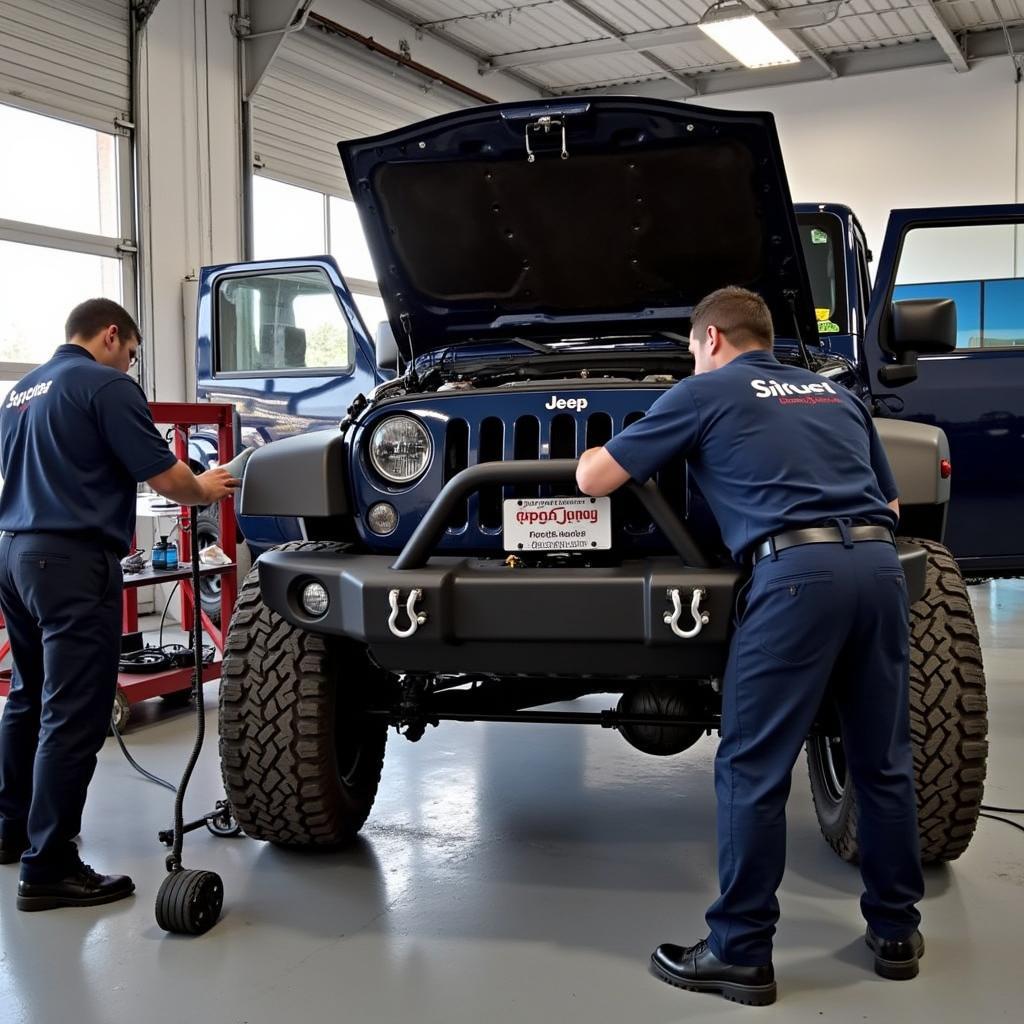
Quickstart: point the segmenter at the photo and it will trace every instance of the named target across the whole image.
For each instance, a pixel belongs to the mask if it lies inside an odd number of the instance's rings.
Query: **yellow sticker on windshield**
[[[831,313],[831,309],[827,308],[816,308],[815,311],[818,322],[824,322],[830,320]]]
[[[828,319],[826,319],[818,322],[818,333],[840,333],[840,328],[838,324]]]

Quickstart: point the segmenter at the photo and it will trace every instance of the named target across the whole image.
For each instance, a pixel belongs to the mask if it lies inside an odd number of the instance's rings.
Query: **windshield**
[[[812,213],[799,212],[797,216],[799,235],[809,276],[819,335],[849,333],[849,318],[842,258],[844,252],[842,222],[832,214],[820,212]]]

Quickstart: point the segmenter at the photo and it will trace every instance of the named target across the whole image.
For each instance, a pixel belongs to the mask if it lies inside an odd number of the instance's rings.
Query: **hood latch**
[[[536,155],[531,146],[531,133],[547,136],[555,129],[560,129],[561,135],[561,149],[560,156],[564,161],[570,157],[567,148],[565,119],[557,118],[547,115],[543,115],[526,125],[524,139],[528,162],[535,163]]]

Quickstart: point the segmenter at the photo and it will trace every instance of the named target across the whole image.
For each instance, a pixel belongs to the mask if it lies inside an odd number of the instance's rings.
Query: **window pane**
[[[296,258],[320,255],[326,251],[324,201],[323,194],[255,175],[253,181],[254,254],[256,259]]]
[[[819,334],[848,333],[842,225],[837,218],[829,214],[799,213],[797,217],[800,238],[811,286],[813,300],[816,311]]]
[[[353,342],[350,327],[325,274],[314,270],[227,279],[219,286],[217,304],[218,328],[218,369],[223,372],[260,373],[326,368],[345,369],[350,365]]]
[[[984,330],[983,345],[987,347],[1010,346],[1024,346],[1024,279],[989,281],[984,283]]]
[[[117,259],[9,242],[0,240],[0,361],[23,362],[42,362],[48,359],[57,346],[64,343],[64,324],[72,308],[84,300],[95,297],[106,297],[121,303],[121,265]]]
[[[981,346],[981,284],[977,281],[965,282],[941,282],[913,285],[896,285],[893,295],[894,300],[927,298],[932,299],[952,299],[956,306],[957,328],[957,348],[977,348]]]
[[[337,261],[343,275],[357,279],[375,281],[377,277],[354,202],[334,196],[330,196],[331,254]]]
[[[120,233],[117,212],[117,178],[114,136],[0,104],[0,138],[4,155],[0,163],[0,218],[113,237]]]
[[[894,298],[952,298],[957,306],[958,348],[1024,346],[1024,281],[1018,277],[1015,264],[1015,226],[1011,224],[926,227],[908,232],[901,252]]]
[[[914,284],[941,281],[961,281],[1014,277],[1014,225],[973,225],[969,226],[945,226],[914,229],[906,234],[899,260],[897,284]]]

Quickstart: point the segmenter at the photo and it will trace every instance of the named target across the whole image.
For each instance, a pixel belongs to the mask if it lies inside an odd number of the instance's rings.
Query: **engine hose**
[[[193,688],[196,711],[196,736],[191,754],[176,792],[174,811],[174,830],[172,851],[166,860],[169,870],[180,870],[184,823],[183,810],[185,794],[205,739],[205,714],[202,679],[203,666],[202,633],[199,598],[200,590],[200,572],[196,525],[198,509],[192,506],[189,510],[188,524],[191,552],[192,614],[192,637],[194,656],[194,671]]]

